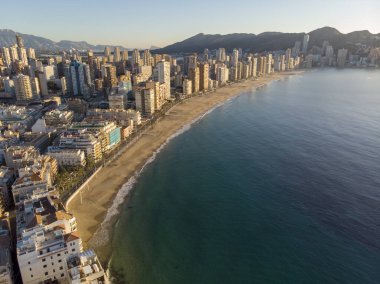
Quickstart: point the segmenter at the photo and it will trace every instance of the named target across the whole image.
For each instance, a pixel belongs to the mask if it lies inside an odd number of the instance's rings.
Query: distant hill
[[[224,47],[228,50],[235,48],[241,48],[257,52],[286,49],[293,46],[295,41],[302,41],[305,33],[292,33],[267,32],[256,35],[254,34],[240,33],[222,35],[218,34],[212,35],[200,33],[183,41],[172,44],[163,48],[152,46],[151,49],[156,53],[177,53],[202,52],[206,48],[211,50]],[[343,34],[331,27],[326,27],[309,32],[310,38],[309,48],[314,45],[321,46],[323,41],[327,40],[336,48],[346,47],[353,50],[357,43],[374,45],[375,46],[380,46],[380,34],[375,35],[366,30]],[[37,50],[42,51],[46,50],[53,51],[72,49],[84,50],[91,49],[95,51],[103,51],[106,45],[93,45],[83,41],[77,41],[63,40],[56,42],[42,37],[20,33],[16,32],[22,36],[26,47],[31,47]],[[9,46],[16,43],[15,35],[15,31],[7,29],[0,29],[0,47],[5,46]],[[113,48],[116,46],[109,46]]]
[[[76,41],[62,40],[58,42],[53,41],[42,37],[31,35],[19,33],[17,31],[17,34],[21,35],[23,39],[25,46],[34,48],[37,50],[47,50],[51,51],[72,49],[83,50],[91,49],[95,51],[103,51],[106,45],[93,45],[88,43],[84,41]],[[16,39],[15,38],[16,32],[12,30],[6,29],[0,29],[0,47],[4,46],[8,46],[12,45],[16,43]],[[109,47],[113,48],[116,46],[111,46]]]
[[[223,47],[229,50],[236,48],[241,48],[257,52],[286,49],[294,46],[295,41],[302,41],[305,33],[292,33],[266,32],[256,35],[243,33],[222,35],[218,34],[212,35],[200,33],[183,41],[172,44],[161,49],[155,50],[155,53],[178,53],[201,52],[206,48],[211,50]],[[314,45],[321,46],[326,39],[336,48],[340,48],[344,47],[353,48],[358,43],[380,46],[380,34],[375,35],[367,31],[358,31],[347,34],[343,34],[331,27],[326,27],[309,32],[310,37],[309,48]]]

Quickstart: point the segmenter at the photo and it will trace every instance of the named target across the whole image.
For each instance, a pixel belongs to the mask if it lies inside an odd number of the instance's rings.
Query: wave
[[[191,129],[193,125],[201,120],[206,116],[218,108],[237,97],[237,96],[228,99],[216,105],[198,117],[188,123],[182,127],[177,131],[166,139],[164,143],[159,146],[146,161],[142,167],[133,174],[131,178],[124,184],[122,186],[118,192],[112,204],[107,211],[106,215],[103,221],[98,229],[90,240],[90,244],[95,247],[104,246],[110,241],[110,231],[113,227],[112,219],[117,216],[120,212],[120,207],[124,202],[126,198],[133,188],[139,177],[146,167],[154,161],[159,153],[174,139],[179,136]]]

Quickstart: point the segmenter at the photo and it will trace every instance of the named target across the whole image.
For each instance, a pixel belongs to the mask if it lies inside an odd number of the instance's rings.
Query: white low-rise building
[[[66,259],[81,252],[82,252],[82,242],[76,231],[76,221],[74,216],[61,209],[62,205],[57,198],[49,195],[43,196],[35,196],[21,204],[17,208],[17,258],[22,278],[24,284],[31,283],[43,283],[55,281],[59,283],[67,283],[69,278]]]
[[[75,255],[73,255],[67,259],[68,274],[69,278],[69,283],[76,284],[85,284],[105,283],[109,283],[108,278],[103,269],[94,251],[91,249]]]
[[[85,166],[86,164],[86,159],[84,151],[79,149],[68,149],[57,147],[48,147],[48,155],[54,157],[57,161],[59,166]]]

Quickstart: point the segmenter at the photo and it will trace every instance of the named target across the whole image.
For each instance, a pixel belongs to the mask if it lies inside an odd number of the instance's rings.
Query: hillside
[[[219,35],[221,34],[210,35],[201,33],[189,38],[157,50],[154,52],[161,53],[177,53],[202,52],[206,47],[210,50],[216,49],[220,47],[224,47],[229,50],[237,47],[258,52],[274,50],[282,50],[294,46],[294,41],[302,41],[305,33],[292,33],[266,32],[257,35],[253,34],[235,34]],[[367,31],[358,31],[347,34],[343,34],[331,27],[326,27],[309,32],[310,38],[309,47],[312,47],[313,45],[322,46],[323,41],[327,40],[336,48],[340,48],[344,47],[353,48],[357,43],[380,46],[380,34],[375,35]]]
[[[53,41],[42,37],[26,34],[18,33],[17,34],[21,35],[23,39],[25,46],[34,48],[37,50],[47,50],[51,51],[72,49],[72,48],[80,50],[84,50],[91,49],[95,51],[100,51],[104,50],[105,45],[93,45],[88,43],[84,41],[76,41],[62,40],[58,42]],[[16,32],[12,30],[6,29],[0,29],[0,47],[5,46],[9,46],[16,43],[16,39],[15,38]],[[115,46],[109,46],[112,48]]]

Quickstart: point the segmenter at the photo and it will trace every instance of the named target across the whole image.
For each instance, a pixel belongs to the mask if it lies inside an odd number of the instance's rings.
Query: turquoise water
[[[243,94],[210,113],[186,132],[172,141],[142,173],[128,203],[124,205],[114,233],[111,270],[120,283],[380,283],[380,72],[360,70],[322,70],[308,73],[278,82],[274,82],[259,91]]]

